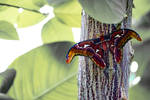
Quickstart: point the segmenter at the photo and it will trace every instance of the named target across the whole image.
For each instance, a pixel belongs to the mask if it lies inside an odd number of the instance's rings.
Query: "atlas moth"
[[[66,63],[70,63],[74,57],[79,55],[80,56],[86,56],[90,58],[96,65],[103,69],[106,67],[106,64],[104,60],[104,51],[108,50],[109,49],[112,54],[113,55],[116,62],[119,63],[121,62],[123,55],[123,48],[128,41],[133,38],[134,38],[139,41],[143,41],[142,40],[138,33],[133,30],[129,29],[120,29],[116,31],[115,31],[110,34],[106,35],[101,35],[99,38],[86,40],[78,43],[72,46],[69,50],[66,56]]]

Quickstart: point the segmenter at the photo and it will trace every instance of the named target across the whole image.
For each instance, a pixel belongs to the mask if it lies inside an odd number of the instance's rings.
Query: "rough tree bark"
[[[79,64],[78,83],[79,90],[78,93],[78,99],[81,100],[127,100],[128,98],[128,90],[129,84],[128,80],[129,76],[129,68],[133,55],[133,51],[130,40],[125,46],[123,50],[123,59],[121,63],[122,64],[117,64],[114,60],[113,56],[112,55],[109,51],[109,50],[106,51],[104,56],[105,56],[104,60],[105,60],[107,67],[103,70],[98,67],[87,57],[80,57],[79,60]],[[112,24],[107,24],[97,21],[96,20],[92,18],[83,11],[82,15],[81,40],[80,38],[81,41],[94,38],[98,38],[99,35],[97,34],[110,34],[114,29],[112,28]],[[131,27],[131,23],[132,9],[133,2],[132,0],[128,0],[127,5],[128,3],[127,11],[127,15],[128,17],[123,20],[121,24],[121,28],[129,28]]]

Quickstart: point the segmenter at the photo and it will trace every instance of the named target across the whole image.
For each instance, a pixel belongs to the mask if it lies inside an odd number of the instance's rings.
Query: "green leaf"
[[[56,18],[54,18],[52,19],[45,24],[42,30],[42,39],[44,43],[49,43],[59,41],[67,41],[65,40],[69,41],[73,41],[73,37],[71,27],[68,26],[59,22]]]
[[[2,4],[6,4],[19,7],[22,8],[26,8],[30,9],[39,10],[39,8],[43,6],[45,4],[44,0],[39,0],[41,1],[37,0],[39,1],[35,0],[0,0],[0,6]],[[40,5],[36,3],[39,3],[37,2],[42,3]]]
[[[51,6],[60,6],[60,5],[65,3],[71,0],[47,0],[48,4]]]
[[[6,10],[7,8],[8,7],[2,6],[0,6],[0,12]]]
[[[150,10],[150,6],[148,5],[150,5],[150,1],[148,0],[134,0],[135,9],[133,9],[133,17],[136,19],[138,19],[145,14]]]
[[[16,71],[13,69],[8,69],[4,72],[0,73],[0,82],[1,80],[0,85],[0,93],[7,93],[10,88],[12,85],[14,81],[16,75]]]
[[[81,25],[81,7],[77,0],[73,0],[73,1],[68,2],[54,8],[54,12],[56,17],[57,18],[62,22],[72,27],[80,27]]]
[[[36,6],[41,7],[45,5],[47,3],[46,0],[32,0],[32,1]]]
[[[8,67],[13,68],[17,71],[17,75],[13,86],[10,90],[8,94],[17,100],[76,100],[77,98],[77,83],[75,79],[76,79],[77,69],[77,60],[74,59],[72,63],[70,64],[66,64],[65,61],[65,57],[68,50],[73,44],[69,42],[55,42],[57,43],[46,44],[40,47],[36,48],[29,52],[21,56],[14,61],[14,62]]]
[[[45,15],[43,15],[43,14],[31,11],[23,10],[23,12],[21,13],[19,13],[17,8],[9,7],[3,7],[6,8],[6,9],[0,12],[0,20],[4,20],[13,24],[18,24],[18,27],[25,27],[30,26],[36,24],[42,20],[47,16]]]
[[[36,24],[45,18],[46,16],[42,14],[29,11],[25,10],[20,14],[18,15],[17,20],[18,27],[25,27],[30,26]]]
[[[15,100],[10,97],[4,94],[0,93],[0,100]]]
[[[17,34],[16,30],[12,24],[8,22],[4,21],[0,21],[0,38],[12,40],[18,40],[19,38]]]
[[[4,7],[0,6],[0,8],[6,9],[2,11],[0,11],[0,20],[4,20],[8,22],[13,23],[13,24],[17,22],[17,18],[19,14],[18,9],[10,7]]]
[[[79,0],[80,3],[87,14],[88,14],[99,21],[105,23],[117,23],[123,20],[123,19],[126,15],[125,16],[126,12],[126,8],[127,0]]]

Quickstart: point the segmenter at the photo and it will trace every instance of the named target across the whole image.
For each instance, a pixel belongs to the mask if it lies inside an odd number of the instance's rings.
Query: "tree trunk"
[[[129,81],[128,83],[129,77],[129,68],[133,55],[133,51],[130,40],[124,47],[123,50],[123,58],[121,62],[121,64],[117,64],[114,59],[112,54],[111,54],[109,50],[105,51],[104,54],[104,61],[106,62],[106,66],[108,66],[103,70],[98,67],[87,57],[80,57],[79,60],[79,64],[78,83],[79,90],[78,93],[78,99],[81,100],[126,100],[128,99],[128,95]],[[114,24],[105,24],[96,20],[92,18],[83,11],[82,14],[82,26],[81,41],[94,38],[98,38],[99,36],[99,34],[105,34],[103,35],[109,34],[116,29],[113,28]],[[133,3],[132,0],[128,0],[127,15],[128,17],[123,20],[121,24],[121,28],[130,28],[131,26],[132,4]],[[117,24],[114,25],[117,26]]]

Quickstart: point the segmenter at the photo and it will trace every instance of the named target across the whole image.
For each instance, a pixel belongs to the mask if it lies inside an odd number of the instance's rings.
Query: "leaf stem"
[[[0,3],[0,6],[7,6],[8,7],[19,8],[17,9],[22,8],[25,10],[37,13],[45,15],[49,15],[45,13],[41,13],[40,11],[33,9],[26,8],[13,5],[2,3]]]

